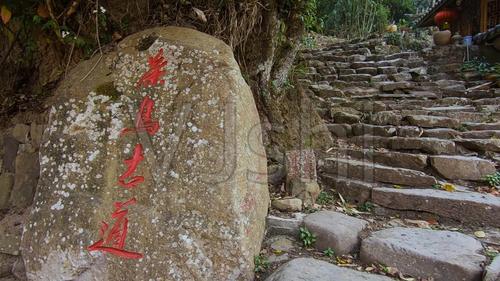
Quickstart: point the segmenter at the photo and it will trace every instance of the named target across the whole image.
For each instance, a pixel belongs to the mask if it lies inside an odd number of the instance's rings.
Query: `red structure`
[[[458,17],[458,12],[454,9],[447,8],[440,11],[434,16],[434,20],[437,26],[443,26],[446,22],[450,24],[454,22]]]

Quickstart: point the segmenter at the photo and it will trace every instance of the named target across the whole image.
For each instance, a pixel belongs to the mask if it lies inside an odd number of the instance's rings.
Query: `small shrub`
[[[317,200],[317,204],[322,205],[327,205],[333,203],[334,199],[333,195],[330,194],[330,193],[323,191],[322,190],[318,196]]]
[[[262,254],[260,254],[256,256],[255,255],[254,260],[255,267],[254,271],[257,272],[265,272],[269,267],[270,263],[267,258],[267,257]]]
[[[330,248],[327,248],[327,249],[323,251],[323,254],[328,257],[333,257],[335,254],[334,250]]]
[[[375,205],[371,202],[368,201],[364,203],[359,207],[360,211],[367,212],[371,212],[373,210],[374,206]]]
[[[301,227],[300,230],[300,239],[303,243],[304,247],[311,247],[316,241],[316,235],[312,233],[305,227]]]
[[[488,174],[485,178],[485,180],[489,185],[491,187],[500,187],[500,172],[496,172],[496,173],[489,175]]]

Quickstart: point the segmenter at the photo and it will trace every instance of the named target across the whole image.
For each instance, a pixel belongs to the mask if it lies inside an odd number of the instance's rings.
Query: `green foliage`
[[[366,201],[368,202],[363,203],[359,208],[360,211],[367,212],[371,212],[375,206],[374,205],[372,202]]]
[[[489,175],[488,175],[485,177],[485,181],[492,187],[500,187],[500,172],[496,172],[496,173]]]
[[[269,267],[270,263],[267,258],[267,257],[262,254],[260,254],[256,256],[255,255],[254,260],[255,267],[254,270],[256,272],[265,272]]]
[[[476,57],[471,60],[467,62],[464,62],[461,68],[462,73],[463,72],[467,72],[474,71],[481,73],[481,75],[486,75],[484,74],[492,72],[494,71],[493,66],[489,63],[483,58]]]
[[[335,256],[335,253],[333,249],[329,248],[327,248],[327,249],[323,251],[323,254],[328,257],[332,257]]]
[[[320,12],[325,14],[319,16],[324,19],[326,31],[336,36],[350,39],[353,38],[367,38],[370,34],[383,31],[388,23],[389,10],[377,0],[340,0],[330,1],[324,0],[321,2],[324,2],[317,6]]]
[[[328,192],[322,191],[321,191],[318,197],[316,202],[321,205],[327,205],[333,203],[334,199],[333,195],[329,194]]]
[[[415,13],[416,9],[416,8],[415,4],[413,0],[381,0],[382,4],[386,7],[387,7],[390,12],[390,18],[391,18],[393,22],[399,22],[403,20],[407,19],[407,15]]]
[[[304,247],[311,247],[316,241],[316,235],[312,233],[305,227],[301,227],[300,230],[300,239],[303,243]]]

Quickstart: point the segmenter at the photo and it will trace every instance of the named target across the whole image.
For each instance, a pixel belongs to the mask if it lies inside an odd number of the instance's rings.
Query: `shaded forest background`
[[[227,0],[87,0],[0,0],[1,13],[0,30],[0,74],[2,81],[0,92],[0,119],[5,123],[10,116],[25,110],[44,110],[43,103],[67,72],[80,61],[110,50],[125,36],[150,27],[166,25],[186,26],[205,32],[221,39],[233,48],[245,78],[252,88],[264,125],[269,123],[284,122],[275,111],[282,111],[276,101],[282,99],[300,99],[302,95],[286,95],[286,93],[299,91],[293,85],[293,63],[300,46],[315,44],[308,32],[323,33],[349,39],[364,37],[383,32],[388,23],[397,23],[404,26],[411,26],[411,15],[429,6],[433,0],[247,0],[243,1]]]

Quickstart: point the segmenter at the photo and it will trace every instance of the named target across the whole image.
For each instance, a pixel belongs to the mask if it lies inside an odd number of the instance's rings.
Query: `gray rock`
[[[304,206],[312,206],[314,205],[319,194],[321,190],[318,184],[315,180],[299,179],[294,179],[290,181],[290,190],[293,197],[299,198],[302,202]]]
[[[474,192],[448,192],[443,190],[427,189],[405,189],[383,188],[374,188],[372,191],[372,200],[374,203],[387,208],[408,211],[417,211],[431,213],[446,218],[466,223],[488,225],[499,227],[500,221],[498,214],[500,211],[500,198],[487,194],[482,194]]]
[[[23,217],[14,213],[13,215],[9,215],[3,218],[0,222],[0,253],[16,256],[20,254],[20,244],[21,240],[22,230]]]
[[[423,130],[420,128],[416,126],[398,126],[397,129],[397,136],[402,137],[419,137],[423,135]]]
[[[387,92],[391,92],[396,90],[400,90],[407,89],[411,88],[413,84],[409,82],[405,81],[399,82],[392,82],[389,81],[385,82],[380,82],[377,84],[379,87],[381,91]]]
[[[352,127],[348,124],[327,124],[327,127],[330,132],[334,137],[343,138],[349,137],[352,136]]]
[[[500,279],[500,255],[495,258],[494,259],[490,265],[486,267],[485,275],[483,281],[499,281]]]
[[[347,200],[351,201],[357,204],[362,204],[370,200],[371,200],[371,192],[374,184],[347,178],[342,177],[335,175],[323,174],[322,177],[323,180],[326,184],[339,193]]]
[[[378,74],[380,75],[373,76],[370,81],[372,83],[374,83],[386,81],[388,80],[388,76],[385,74]]]
[[[359,122],[361,118],[357,115],[345,112],[336,112],[334,113],[333,114],[333,119],[335,123],[341,123],[350,124],[354,124]]]
[[[352,178],[369,182],[380,182],[400,185],[424,187],[429,187],[438,182],[434,177],[428,175],[424,172],[401,168],[396,168],[389,166],[371,163],[371,162],[348,159],[336,158],[325,158],[325,170],[329,173],[348,178]]]
[[[297,213],[291,218],[285,218],[269,215],[266,220],[267,232],[270,235],[289,235],[295,237],[299,235],[299,231],[301,224],[302,226],[303,220],[305,215],[301,213]]]
[[[297,246],[295,240],[294,240],[289,236],[282,235],[278,235],[271,238],[267,242],[272,250],[280,252],[288,252],[290,251]]]
[[[308,215],[304,219],[304,226],[318,237],[314,245],[318,250],[322,251],[330,248],[334,250],[336,255],[342,255],[352,253],[359,248],[360,240],[360,233],[364,230],[369,223],[364,220],[356,218],[336,212],[328,211],[322,211]]]
[[[29,206],[32,203],[38,181],[40,170],[39,158],[38,153],[22,153],[17,156],[16,161],[16,169],[14,185],[10,196],[9,203],[10,205],[15,207],[22,208]]]
[[[403,117],[391,111],[382,111],[374,114],[370,117],[370,122],[375,125],[393,125],[398,126],[401,124]]]
[[[500,152],[500,139],[459,139],[455,140],[456,143],[465,147],[471,150],[477,151],[480,152],[485,152],[489,151],[494,152]]]
[[[366,135],[370,135],[386,137],[390,137],[395,135],[397,131],[395,127],[389,126],[381,126],[366,124],[361,124],[363,123],[359,124],[354,124],[352,125],[352,129],[353,135],[358,136]]]
[[[6,277],[11,275],[12,273],[12,269],[18,257],[10,255],[1,253],[0,254],[0,278]],[[4,280],[2,279],[0,279],[0,280]]]
[[[356,70],[357,73],[360,74],[367,74],[373,76],[378,74],[377,68],[373,67],[364,67]]]
[[[410,73],[406,72],[403,72],[399,73],[391,75],[391,79],[397,82],[406,81],[412,80],[412,75]]]
[[[434,128],[438,127],[447,128],[455,128],[459,126],[460,124],[459,120],[446,117],[435,116],[423,115],[409,115],[411,116],[406,116],[405,118],[410,124],[410,125],[422,127],[427,128]]]
[[[274,186],[279,186],[283,184],[284,184],[286,176],[286,170],[283,164],[273,164],[268,167],[268,183]]]
[[[495,163],[477,157],[457,156],[450,156],[430,156],[432,167],[440,174],[447,179],[451,179],[455,180],[457,179],[478,181],[483,180],[485,176],[496,172]]]
[[[390,278],[382,276],[340,267],[327,262],[310,258],[297,258],[283,265],[270,275],[265,281],[390,281]]]
[[[299,213],[302,209],[302,200],[297,198],[290,198],[286,199],[277,199],[272,201],[272,206],[276,209],[281,211],[285,211],[289,212],[290,211],[294,212],[295,211],[299,211]]]
[[[461,132],[457,131],[453,129],[445,128],[436,128],[434,129],[427,129],[423,130],[422,138],[423,137],[433,138],[448,139],[454,139],[461,135]]]
[[[378,263],[397,268],[400,272],[414,277],[431,278],[436,281],[476,281],[481,279],[482,272],[481,263],[487,259],[479,253],[483,250],[480,242],[469,236],[456,232],[430,230],[426,229],[397,227],[374,232],[370,237],[363,240],[360,255],[362,261],[367,264]]]
[[[8,203],[13,185],[14,185],[14,175],[10,173],[4,173],[0,175],[0,211],[1,209],[5,209],[8,207]]]
[[[388,75],[392,74],[396,74],[398,70],[397,71],[397,67],[391,66],[385,66],[383,67],[378,67],[378,73],[381,74]]]
[[[398,150],[419,150],[433,154],[454,154],[456,150],[455,143],[452,141],[433,138],[394,138],[389,141],[390,148]]]
[[[15,172],[15,161],[17,154],[19,146],[19,142],[14,138],[8,135],[4,137],[3,162],[3,167],[5,171],[13,173]]]

